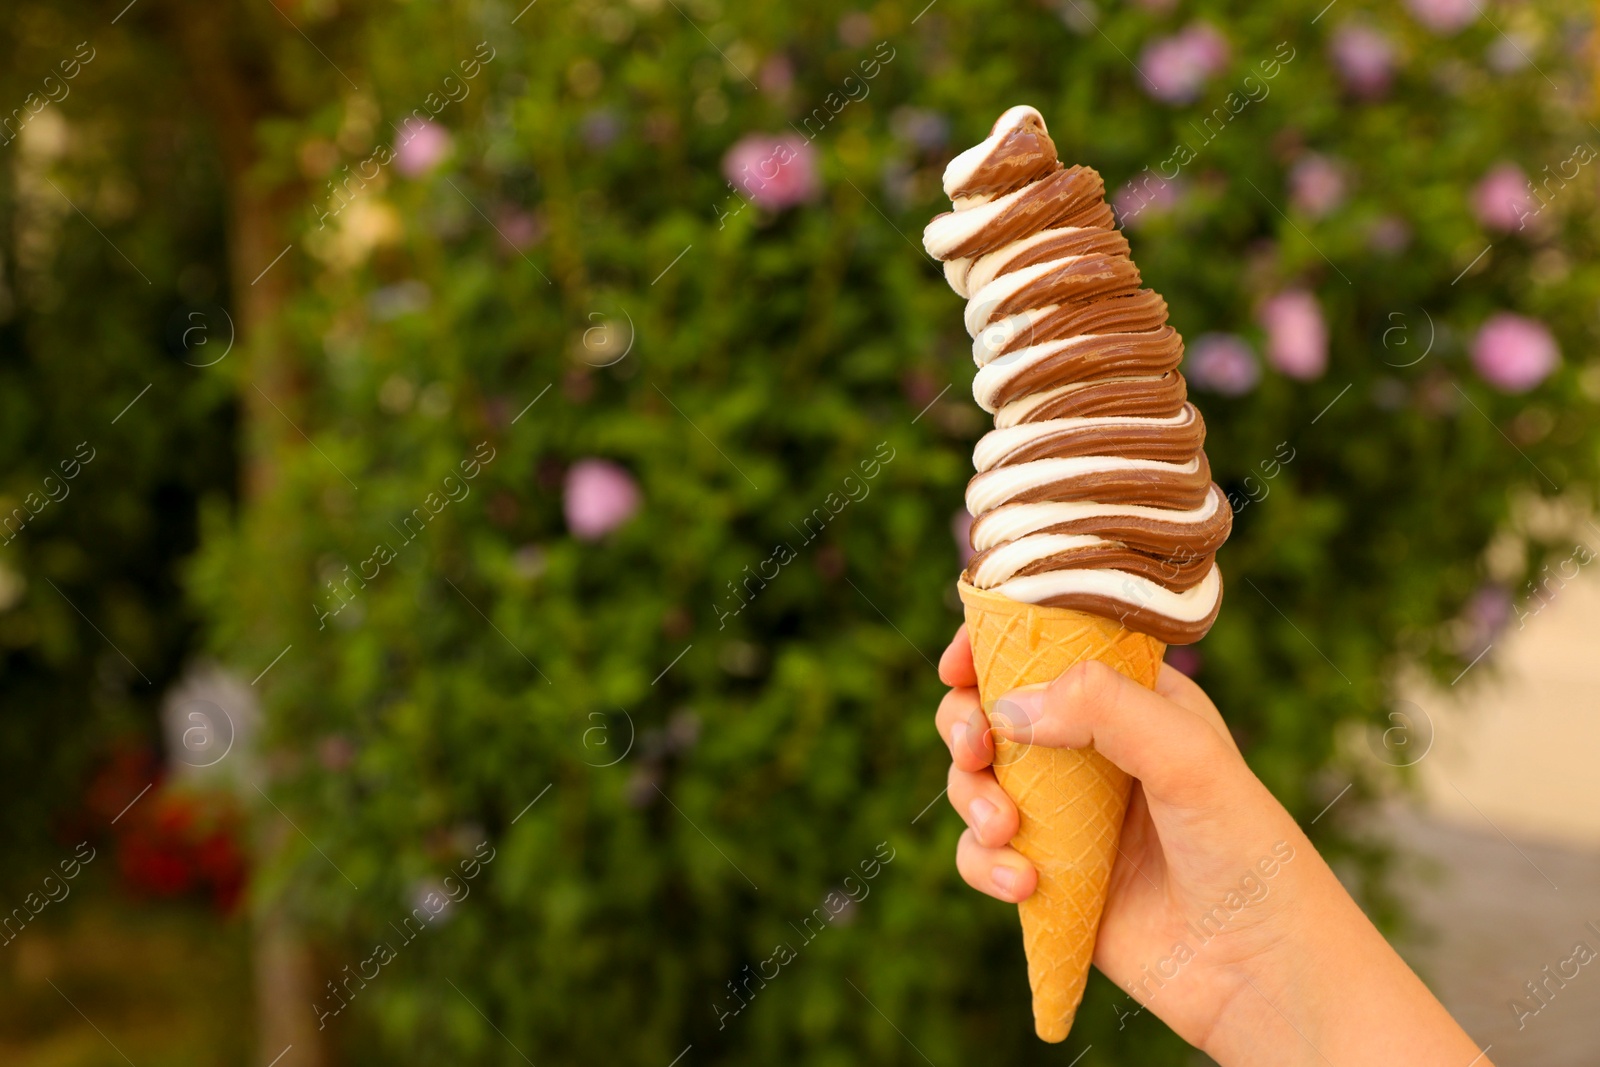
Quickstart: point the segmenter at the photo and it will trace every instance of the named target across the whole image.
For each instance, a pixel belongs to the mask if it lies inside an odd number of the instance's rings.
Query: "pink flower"
[[[1486,58],[1490,67],[1499,73],[1508,74],[1528,67],[1531,63],[1529,53],[1538,50],[1538,43],[1523,33],[1515,31],[1499,35],[1486,51]]]
[[[1187,104],[1197,98],[1206,81],[1219,72],[1227,65],[1230,53],[1228,43],[1218,30],[1205,22],[1196,22],[1177,34],[1157,39],[1145,47],[1138,66],[1143,76],[1144,86],[1154,98],[1170,104]]]
[[[452,145],[451,135],[444,127],[432,122],[413,122],[409,120],[400,129],[394,154],[396,168],[407,177],[415,178],[423,175],[435,168],[450,152]]]
[[[752,134],[741,139],[730,148],[723,161],[723,173],[737,190],[758,206],[776,211],[814,199],[821,192],[815,151],[809,141],[797,134],[786,134],[780,137]]]
[[[1236,335],[1212,333],[1200,336],[1190,348],[1185,358],[1187,377],[1198,388],[1230,396],[1239,396],[1250,392],[1259,381],[1260,369],[1255,355],[1247,343]]]
[[[355,747],[349,739],[341,734],[331,734],[322,738],[318,745],[318,759],[324,767],[332,771],[342,771],[352,763],[356,754]]]
[[[1471,357],[1476,370],[1490,384],[1505,393],[1523,393],[1540,384],[1560,363],[1559,348],[1550,331],[1536,320],[1509,312],[1500,312],[1490,317],[1480,329],[1473,342]]]
[[[1381,96],[1387,91],[1392,80],[1396,58],[1396,49],[1390,38],[1373,27],[1360,23],[1348,23],[1334,31],[1329,47],[1333,62],[1346,89],[1355,96],[1369,99]]]
[[[783,54],[775,54],[767,59],[762,65],[757,76],[758,82],[762,91],[772,97],[781,98],[789,93],[793,84],[793,65]]]
[[[1386,255],[1394,255],[1404,250],[1411,240],[1411,229],[1403,219],[1394,215],[1384,215],[1374,220],[1369,227],[1367,235],[1368,244],[1373,250]]]
[[[970,534],[973,518],[964,508],[953,514],[951,518],[951,531],[958,548],[960,563],[964,569],[975,554],[972,548]]]
[[[1529,183],[1524,172],[1517,165],[1508,162],[1496,165],[1480,180],[1473,193],[1473,209],[1480,223],[1487,228],[1509,232],[1523,228],[1523,216],[1533,208],[1533,201],[1528,192]]]
[[[873,39],[875,32],[872,16],[861,10],[845,14],[838,22],[837,29],[839,40],[849,48],[862,48]]]
[[[517,207],[506,207],[497,213],[496,229],[509,245],[518,250],[524,250],[536,244],[543,238],[546,226],[542,215],[528,212]]]
[[[1141,174],[1118,190],[1112,200],[1118,224],[1126,228],[1137,228],[1142,222],[1168,214],[1179,206],[1186,192],[1186,188],[1181,179],[1168,180],[1152,175],[1139,182]]]
[[[582,540],[596,540],[627,521],[638,510],[641,501],[637,484],[625,469],[610,461],[590,458],[578,461],[567,472],[564,489],[564,508],[567,524],[573,535]]]
[[[903,375],[901,382],[903,392],[909,404],[920,410],[929,405],[941,395],[939,380],[931,374],[922,370],[912,370]]]
[[[1259,319],[1267,334],[1267,361],[1284,375],[1301,380],[1315,380],[1325,372],[1328,354],[1328,331],[1322,311],[1315,296],[1309,290],[1293,289],[1277,294],[1266,301],[1260,309]]]
[[[1427,28],[1438,34],[1447,35],[1453,34],[1476,20],[1479,13],[1478,0],[1406,0],[1406,4],[1415,18]]]
[[[1346,182],[1343,166],[1329,157],[1316,153],[1308,153],[1293,165],[1289,177],[1291,203],[1300,211],[1314,218],[1324,217],[1342,205],[1346,194]]]

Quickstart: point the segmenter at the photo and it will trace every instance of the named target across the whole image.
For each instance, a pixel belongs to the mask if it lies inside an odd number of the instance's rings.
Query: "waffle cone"
[[[1032,747],[996,738],[995,771],[1000,784],[1020,810],[1020,828],[1012,843],[1038,870],[1038,889],[1019,906],[1038,1037],[1060,1043],[1068,1034],[1084,991],[1128,801],[1131,779],[1092,748],[1077,750]],[[959,583],[984,712],[991,715],[995,700],[1019,686],[1049,682],[1083,659],[1099,660],[1147,687],[1153,687],[1166,648],[1162,642],[1101,617],[1077,611],[1026,604]]]

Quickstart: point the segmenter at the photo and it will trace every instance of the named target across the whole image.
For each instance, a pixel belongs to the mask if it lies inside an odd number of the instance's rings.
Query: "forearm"
[[[1271,962],[1238,970],[1235,987],[1204,1050],[1225,1067],[1298,1067],[1385,1067],[1400,1063],[1422,1067],[1492,1067],[1488,1059],[1379,933],[1324,865],[1308,882],[1303,918],[1293,942],[1279,945]]]

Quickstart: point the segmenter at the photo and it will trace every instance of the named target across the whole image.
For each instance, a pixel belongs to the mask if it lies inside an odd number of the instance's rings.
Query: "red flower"
[[[226,914],[234,909],[247,883],[248,864],[240,841],[243,820],[230,793],[216,792],[169,791],[162,788],[141,799],[116,825],[117,865],[126,887],[136,895],[167,899],[203,893],[217,910]]]

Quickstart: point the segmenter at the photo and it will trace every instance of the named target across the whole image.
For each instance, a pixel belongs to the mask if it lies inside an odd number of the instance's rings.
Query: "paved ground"
[[[1410,857],[1436,867],[1436,880],[1415,872],[1399,883],[1415,921],[1425,928],[1426,939],[1401,949],[1479,1045],[1491,1044],[1490,1057],[1500,1067],[1596,1067],[1600,1060],[1600,852],[1526,840],[1509,841],[1486,826],[1472,828],[1397,805],[1384,812],[1384,832]],[[1581,941],[1595,954],[1587,966],[1566,963],[1567,981],[1547,980],[1540,1003],[1527,993],[1525,982],[1546,980],[1545,967],[1556,973]],[[1513,1002],[1532,1013],[1519,1016]]]
[[[1600,1064],[1600,683],[1600,575],[1584,574],[1561,590],[1555,600],[1520,625],[1515,620],[1486,657],[1444,692],[1421,690],[1413,697],[1435,721],[1435,748],[1416,766],[1423,794],[1419,805],[1391,808],[1382,822],[1402,850],[1438,864],[1439,879],[1431,884],[1414,875],[1399,883],[1415,917],[1432,928],[1434,941],[1408,948],[1408,954],[1458,1018],[1502,1067],[1595,1067]],[[1598,955],[1586,966],[1568,963],[1566,985],[1549,979],[1544,1006],[1530,997],[1524,983],[1543,979],[1546,965],[1557,971],[1580,941]],[[1514,1000],[1536,1014],[1519,1017]]]

